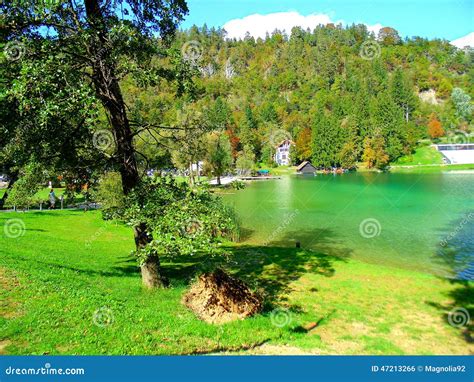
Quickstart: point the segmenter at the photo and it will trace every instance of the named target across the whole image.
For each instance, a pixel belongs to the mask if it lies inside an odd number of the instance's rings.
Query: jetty
[[[268,180],[277,179],[281,179],[281,176],[273,176],[267,175],[269,176],[244,176],[237,178],[240,180],[247,180],[251,181],[256,180]]]

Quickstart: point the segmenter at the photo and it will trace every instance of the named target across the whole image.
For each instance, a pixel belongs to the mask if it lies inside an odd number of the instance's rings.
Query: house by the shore
[[[316,168],[308,161],[304,161],[296,168],[296,172],[299,174],[315,174],[316,172]]]
[[[279,166],[286,165],[290,165],[291,162],[290,157],[291,152],[291,148],[294,144],[294,142],[288,139],[286,139],[281,142],[275,147],[276,151],[274,156],[274,160]]]

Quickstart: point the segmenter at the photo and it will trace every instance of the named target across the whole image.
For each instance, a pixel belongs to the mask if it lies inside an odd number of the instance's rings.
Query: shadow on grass
[[[474,232],[474,220],[468,217],[472,216],[472,212],[461,219],[450,223],[446,229],[441,232],[441,240],[436,254],[432,262],[448,272],[449,276],[442,279],[456,287],[447,294],[451,301],[449,304],[441,304],[431,301],[426,303],[442,311],[442,318],[452,326],[459,329],[461,335],[467,343],[474,343],[474,326],[472,322],[474,314],[474,237],[471,233]]]
[[[0,210],[0,222],[4,220],[8,220],[14,218],[18,218],[27,217],[28,219],[45,217],[46,216],[56,216],[54,217],[61,216],[59,217],[68,216],[77,216],[79,212],[83,212],[83,210],[73,209],[63,209],[65,210],[56,209],[52,210],[45,209],[41,210],[20,211]]]
[[[88,269],[50,262],[40,260],[32,259],[24,260],[30,263],[34,263],[41,264],[43,268],[47,267],[51,269],[64,270],[70,271],[79,274],[95,277],[97,276],[102,277],[116,277],[131,276],[139,274],[139,268],[137,264],[136,259],[130,257],[130,264],[123,266],[112,267],[112,270],[108,271],[100,270]]]
[[[343,261],[351,255],[351,250],[346,248],[340,249],[333,246],[339,242],[335,234],[329,230],[314,229],[290,232],[277,242],[271,242],[267,245],[246,245],[230,246],[223,248],[227,255],[211,257],[202,255],[182,256],[172,262],[163,262],[164,274],[172,280],[189,280],[201,273],[219,267],[224,268],[256,289],[263,293],[268,306],[284,301],[285,295],[291,291],[291,283],[307,273],[317,274],[326,277],[331,277],[335,274],[334,262]],[[305,249],[304,243],[309,243],[314,241],[318,249],[317,251]],[[301,248],[295,248],[295,241],[299,241],[303,244]]]
[[[452,302],[447,304],[442,304],[430,301],[426,303],[442,311],[442,316],[445,321],[455,328],[459,329],[461,335],[467,343],[474,344],[474,326],[472,322],[472,317],[474,317],[474,289],[471,281],[449,280],[450,283],[456,286],[455,289],[451,290],[448,295],[452,300]]]

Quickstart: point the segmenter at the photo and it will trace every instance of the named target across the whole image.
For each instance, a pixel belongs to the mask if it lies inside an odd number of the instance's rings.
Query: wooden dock
[[[250,177],[239,177],[238,180],[251,180],[249,181],[258,180],[268,180],[277,179],[281,179],[281,176],[257,176],[253,177],[249,176]]]

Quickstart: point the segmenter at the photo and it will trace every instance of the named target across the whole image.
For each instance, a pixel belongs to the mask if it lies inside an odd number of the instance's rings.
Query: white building
[[[290,156],[291,152],[291,148],[294,144],[294,142],[288,139],[286,139],[276,146],[276,151],[274,156],[274,160],[279,166],[282,165],[288,165],[291,163]]]
[[[201,175],[203,171],[204,162],[202,161],[197,162],[199,163],[192,163],[191,168],[193,172],[195,172],[199,171],[199,175]]]
[[[474,164],[474,144],[465,144],[443,144],[435,145],[436,149],[444,156],[446,162],[450,164]]]

